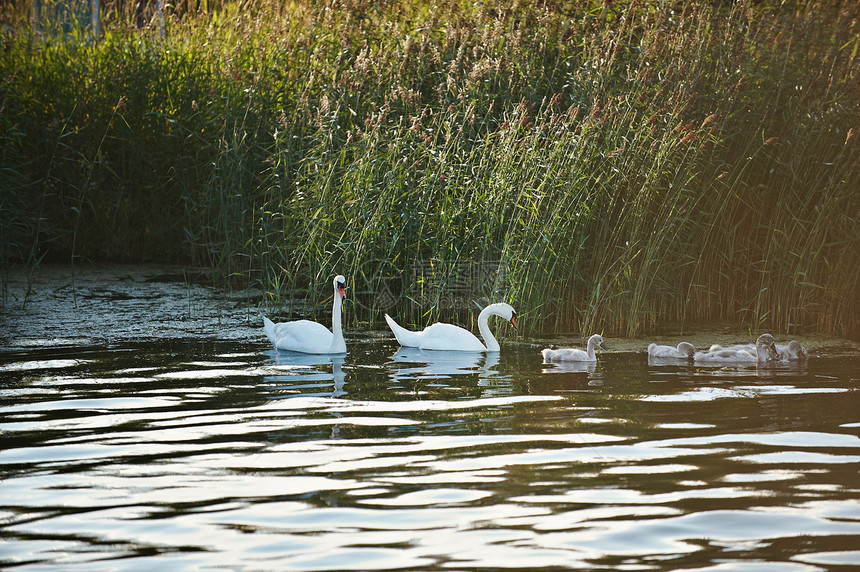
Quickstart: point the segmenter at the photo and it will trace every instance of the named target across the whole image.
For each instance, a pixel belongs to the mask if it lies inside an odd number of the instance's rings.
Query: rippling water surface
[[[50,307],[66,294],[48,289],[34,296],[25,310],[15,297],[5,305],[0,360],[0,566],[8,570],[224,570],[514,569],[569,568],[628,570],[845,570],[860,567],[860,359],[854,346],[814,348],[807,363],[769,367],[699,367],[677,362],[648,363],[642,340],[606,340],[613,349],[590,368],[542,365],[539,352],[545,341],[507,340],[500,355],[467,355],[399,349],[387,332],[349,333],[346,357],[312,357],[271,350],[253,316],[240,303],[216,302],[202,289],[140,281],[111,274],[115,296],[82,279],[74,286],[79,300],[60,315]]]

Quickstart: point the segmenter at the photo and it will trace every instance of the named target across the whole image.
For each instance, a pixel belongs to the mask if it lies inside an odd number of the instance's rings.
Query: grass
[[[193,4],[181,4],[165,18],[165,30],[132,26],[132,17],[108,2],[102,37],[29,29],[21,7],[7,8],[2,42],[0,100],[2,260],[31,263],[45,259],[181,261],[214,269],[220,281],[258,282],[270,303],[309,302],[325,316],[331,274],[343,273],[354,286],[345,324],[379,323],[385,310],[409,325],[441,318],[469,321],[483,301],[509,300],[519,310],[526,333],[607,331],[634,336],[675,322],[732,321],[781,333],[803,328],[855,337],[860,335],[860,270],[853,260],[860,249],[858,34],[859,9],[853,2],[725,3],[570,2],[557,4],[368,2],[342,0],[328,3],[210,3],[205,15]]]

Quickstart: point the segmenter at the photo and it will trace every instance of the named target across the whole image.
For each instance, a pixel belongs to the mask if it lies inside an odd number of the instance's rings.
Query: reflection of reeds
[[[190,260],[230,276],[259,282],[274,300],[316,284],[325,287],[333,270],[352,275],[355,288],[431,259],[500,262],[497,280],[482,284],[481,296],[515,302],[527,331],[554,330],[641,332],[664,321],[741,320],[784,332],[791,323],[854,335],[860,331],[860,275],[853,254],[860,250],[860,181],[857,139],[857,7],[809,0],[801,10],[689,1],[684,7],[577,1],[560,9],[503,3],[426,3],[297,2],[289,12],[266,0],[237,6],[227,1],[206,18],[174,13],[165,38],[106,19],[101,42],[65,36],[31,37],[23,24],[3,35],[0,134],[4,144],[0,177],[14,193],[0,204],[3,258],[13,261],[34,244],[55,254],[74,249],[83,258]],[[428,308],[420,285],[406,284],[392,309],[408,323],[434,320],[445,308]],[[381,309],[356,305],[347,312],[348,320],[379,320]],[[44,210],[30,193],[45,192]],[[322,289],[307,299],[325,299]]]

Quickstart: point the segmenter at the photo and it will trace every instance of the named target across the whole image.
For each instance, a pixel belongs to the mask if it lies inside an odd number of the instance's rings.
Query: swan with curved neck
[[[489,305],[482,310],[478,317],[478,329],[486,344],[482,343],[474,334],[461,327],[445,323],[435,323],[418,332],[409,331],[396,323],[389,315],[385,313],[385,319],[400,345],[406,347],[414,347],[430,350],[459,351],[489,351],[496,352],[500,351],[500,345],[489,328],[488,321],[491,315],[503,317],[513,325],[514,329],[518,331],[516,312],[508,303],[496,303]]]
[[[648,349],[648,355],[651,357],[664,358],[687,359],[693,358],[695,353],[695,348],[690,342],[680,342],[677,347],[666,345],[660,345],[653,343],[649,344]]]
[[[347,351],[342,329],[341,318],[342,301],[346,296],[346,280],[343,276],[339,275],[333,279],[334,299],[332,309],[332,331],[321,324],[307,320],[300,320],[276,324],[264,316],[264,330],[268,338],[277,349],[312,354],[334,354],[343,353]]]
[[[745,346],[736,346],[725,348],[718,346],[712,346],[708,352],[696,352],[694,358],[695,362],[726,363],[763,363],[769,361],[775,361],[781,359],[773,338],[770,334],[765,333],[759,336],[756,341],[755,348],[749,348]]]
[[[594,334],[589,338],[586,351],[578,348],[542,349],[542,355],[545,362],[562,362],[567,361],[596,362],[597,360],[594,348],[599,347],[605,350],[608,350],[600,334]]]

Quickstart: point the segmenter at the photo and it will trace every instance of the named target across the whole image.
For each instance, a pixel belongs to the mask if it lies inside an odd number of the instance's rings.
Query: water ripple
[[[533,351],[513,348],[490,360],[482,355],[456,359],[365,344],[353,343],[348,357],[284,356],[267,348],[248,352],[248,344],[219,344],[207,350],[154,346],[89,352],[83,361],[47,351],[9,357],[0,370],[0,493],[4,540],[0,563],[4,568],[74,570],[152,569],[341,570],[392,569],[753,569],[808,570],[860,565],[857,468],[860,463],[859,405],[854,362],[811,360],[807,368],[767,374],[756,369],[700,371],[675,365],[649,365],[643,356],[608,354],[593,368],[545,368]]]

